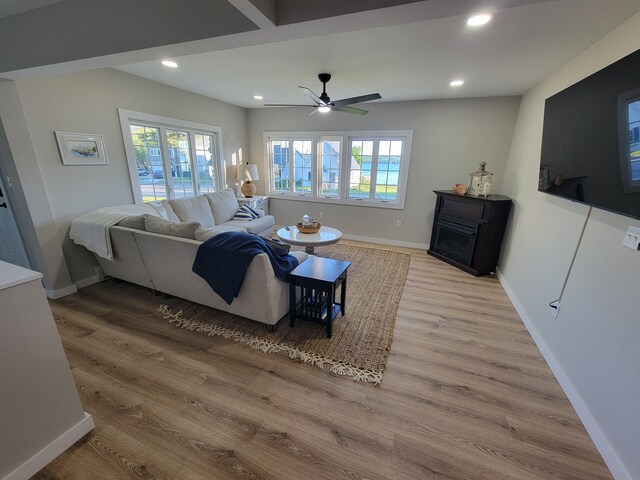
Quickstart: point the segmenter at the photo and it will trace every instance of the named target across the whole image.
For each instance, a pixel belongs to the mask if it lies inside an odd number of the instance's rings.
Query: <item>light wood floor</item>
[[[279,355],[266,354],[218,337],[208,337],[181,330],[160,319],[154,311],[161,300],[145,289],[133,285],[110,282],[88,287],[51,305],[85,409],[95,417],[96,429],[33,478],[42,479],[332,479],[610,479],[611,475],[496,279],[474,278],[420,252],[412,255],[410,270],[400,306],[392,346],[382,385],[375,387],[336,377]]]

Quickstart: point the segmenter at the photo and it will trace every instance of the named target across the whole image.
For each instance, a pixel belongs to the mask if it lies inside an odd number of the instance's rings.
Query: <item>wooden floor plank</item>
[[[608,470],[496,278],[470,276],[419,251],[413,251],[408,276],[398,312],[394,336],[382,384],[376,387],[334,376],[281,355],[266,354],[220,337],[211,337],[176,328],[156,312],[163,299],[138,286],[107,281],[81,290],[76,294],[50,303],[85,409],[94,416],[97,429],[38,473],[36,479],[256,479],[491,479],[611,479]]]

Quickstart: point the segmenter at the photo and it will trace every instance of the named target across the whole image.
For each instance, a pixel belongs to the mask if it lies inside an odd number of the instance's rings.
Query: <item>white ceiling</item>
[[[334,99],[375,92],[381,93],[384,101],[392,101],[522,94],[546,76],[570,60],[640,10],[640,0],[553,0],[545,2],[494,10],[494,20],[486,27],[474,30],[465,27],[466,14],[413,22],[407,20],[395,25],[318,35],[318,21],[313,23],[314,37],[304,38],[305,23],[296,25],[291,40],[283,40],[268,30],[262,32],[265,43],[234,48],[233,41],[217,51],[175,58],[180,68],[171,71],[155,61],[119,66],[120,70],[248,108],[262,106],[262,101],[253,100],[253,94],[263,94],[265,103],[307,103],[307,99],[296,85],[304,85],[318,93],[322,90],[316,74],[329,71],[333,77],[327,88],[329,95]],[[465,85],[458,89],[449,88],[449,80],[459,77],[465,79]],[[336,19],[323,19],[329,32]],[[275,26],[272,31],[284,28]]]
[[[384,97],[377,102],[522,94],[546,76],[569,61],[640,10],[639,0],[367,0],[372,9],[341,15],[337,10],[325,19],[327,0],[273,0],[267,4],[301,9],[312,20],[283,25],[266,17],[256,6],[266,4],[255,0],[211,0],[258,25],[257,29],[233,34],[218,33],[202,39],[177,43],[159,41],[159,46],[135,50],[128,43],[116,53],[99,53],[72,61],[35,62],[33,67],[1,72],[3,78],[14,79],[48,76],[106,67],[110,67],[248,108],[261,107],[263,102],[254,100],[252,95],[263,94],[265,103],[305,104],[309,101],[296,85],[305,85],[318,93],[322,90],[316,74],[327,71],[333,75],[327,91],[333,100],[376,92]],[[56,0],[0,0],[0,20],[9,24],[25,15],[9,15],[44,6]],[[464,27],[467,16],[482,9],[494,12],[494,20],[484,28],[473,30]],[[58,32],[33,37],[49,46],[58,44]],[[172,57],[181,65],[175,71],[161,66],[159,60]],[[461,77],[467,81],[463,87],[454,89],[449,86],[450,79]],[[100,5],[99,0],[93,0],[92,8]],[[395,4],[387,8],[376,8],[385,4]]]

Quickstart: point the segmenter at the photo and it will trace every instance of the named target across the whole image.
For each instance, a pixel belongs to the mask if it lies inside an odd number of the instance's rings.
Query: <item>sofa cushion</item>
[[[221,191],[222,192],[208,193],[204,195],[208,200],[216,225],[220,225],[231,220],[239,209],[239,205],[237,199],[233,190],[228,188]]]
[[[299,264],[300,264],[307,260],[309,256],[308,254],[302,251],[290,251],[289,254],[292,255],[298,259]]]
[[[169,219],[169,218],[166,211],[164,206],[161,201],[154,201],[152,202],[145,202],[145,204],[149,205],[153,208],[158,212],[159,216],[165,219]]]
[[[123,227],[141,230],[145,230],[145,215],[137,215],[133,216],[126,217],[120,221],[117,225]]]
[[[205,228],[214,226],[215,224],[214,218],[208,201],[202,194],[201,196],[191,197],[169,200],[169,203],[180,221],[185,222],[198,222]]]
[[[197,222],[171,222],[155,216],[145,215],[145,231],[183,238],[194,239],[195,230],[202,226]]]
[[[275,221],[274,217],[270,215],[266,215],[266,216],[259,218],[254,219],[250,221],[242,220],[233,220],[225,223],[225,226],[243,227],[247,229],[248,232],[253,233],[260,233],[269,228],[271,228],[275,225]]]
[[[204,228],[199,228],[195,231],[194,235],[196,240],[203,242],[221,233],[234,231],[247,232],[246,228],[241,227],[225,226],[214,226],[216,227]]]
[[[165,214],[166,215],[162,217],[173,222],[180,222],[180,220],[174,211],[169,202],[169,200],[163,200],[159,202],[164,209]]]

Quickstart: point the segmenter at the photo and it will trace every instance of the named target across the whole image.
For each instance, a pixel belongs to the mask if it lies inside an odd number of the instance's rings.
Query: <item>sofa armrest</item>
[[[309,255],[307,253],[300,251],[290,251],[290,254],[296,258],[297,258],[299,264],[301,264],[308,259]]]

